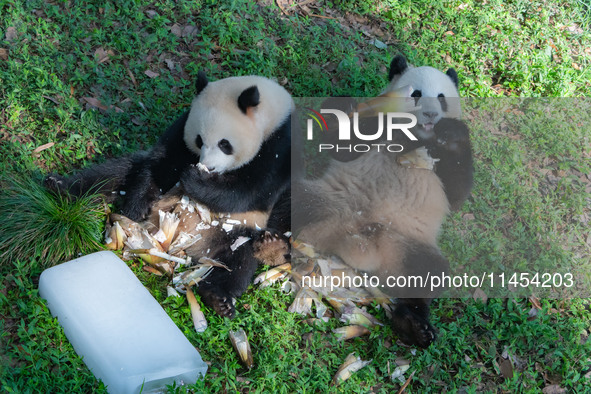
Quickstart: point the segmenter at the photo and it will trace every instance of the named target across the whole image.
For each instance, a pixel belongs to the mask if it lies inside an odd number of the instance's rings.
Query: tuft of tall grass
[[[86,254],[100,249],[105,216],[104,205],[99,195],[86,195],[74,200],[67,196],[55,194],[42,186],[41,182],[29,176],[3,175],[0,179],[0,272],[6,270],[15,261],[25,261],[34,259],[42,269],[76,257],[80,254]]]

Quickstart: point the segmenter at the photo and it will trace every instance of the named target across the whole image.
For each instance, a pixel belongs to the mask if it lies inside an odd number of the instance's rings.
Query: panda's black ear
[[[241,111],[246,114],[248,108],[253,107],[258,105],[260,101],[260,95],[256,85],[248,88],[243,91],[238,98],[238,105]]]
[[[406,60],[403,55],[399,54],[395,56],[390,65],[389,75],[389,79],[391,82],[393,78],[397,75],[399,75],[403,73],[408,67]]]
[[[206,75],[204,71],[200,70],[198,73],[197,77],[196,86],[196,95],[199,95],[204,88],[208,85],[208,80]]]
[[[448,75],[455,85],[457,89],[458,88],[458,84],[459,82],[457,73],[455,69],[454,68],[450,68],[446,71],[446,75]]]

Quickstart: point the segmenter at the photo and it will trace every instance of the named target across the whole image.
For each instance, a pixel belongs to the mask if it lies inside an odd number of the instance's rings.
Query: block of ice
[[[45,270],[40,277],[39,286],[40,296],[46,299],[51,312],[58,320],[73,347],[96,377],[102,380],[110,393],[158,392],[173,382],[191,384],[206,373],[207,367],[196,350],[149,292],[139,281],[123,261],[111,252],[105,251],[88,255]]]

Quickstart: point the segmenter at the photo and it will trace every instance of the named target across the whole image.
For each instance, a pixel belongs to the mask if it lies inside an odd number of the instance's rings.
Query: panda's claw
[[[235,318],[235,309],[233,303],[226,297],[220,297],[217,301],[213,306],[216,313],[223,317],[227,317],[231,319]]]
[[[260,237],[254,241],[253,245],[254,253],[254,257],[264,264],[272,266],[280,265],[285,263],[289,260],[290,254],[290,246],[288,240],[273,230],[266,230],[260,233]]]
[[[205,305],[211,307],[218,315],[232,319],[235,317],[235,308],[231,297],[221,294],[221,290],[217,288],[209,288],[206,286],[197,289],[202,301]]]
[[[437,336],[435,328],[429,323],[427,316],[423,316],[420,312],[406,306],[401,306],[395,311],[395,315],[392,320],[392,327],[394,331],[399,337],[401,341],[408,345],[418,346],[422,348],[426,348],[433,342],[434,342]]]
[[[281,235],[275,232],[272,233],[270,230],[265,230],[263,234],[261,236],[261,240],[258,242],[267,243],[281,241],[282,241]]]
[[[60,192],[63,188],[64,183],[62,179],[59,175],[47,175],[43,181],[43,186],[49,190],[56,192]]]

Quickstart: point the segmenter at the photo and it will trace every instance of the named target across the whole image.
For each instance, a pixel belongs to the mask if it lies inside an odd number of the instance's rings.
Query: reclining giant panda
[[[411,96],[420,108],[415,114],[418,121],[412,132],[420,140],[415,144],[406,144],[402,154],[372,151],[355,155],[335,156],[320,179],[299,179],[292,186],[293,231],[298,238],[314,245],[319,249],[338,256],[351,267],[378,277],[383,287],[389,276],[421,276],[424,280],[430,275],[438,275],[449,270],[449,263],[436,244],[442,221],[451,209],[458,209],[469,195],[472,186],[473,168],[469,131],[466,125],[458,119],[460,115],[457,86],[457,74],[452,68],[445,73],[430,67],[410,68],[400,54],[391,62],[387,92],[406,86],[412,86]],[[436,294],[420,289],[386,287],[379,289],[394,297],[398,297],[391,322],[394,330],[405,343],[426,347],[435,339],[435,330],[429,321],[429,305]],[[437,159],[434,170],[401,165],[400,156],[423,145],[431,157]]]

